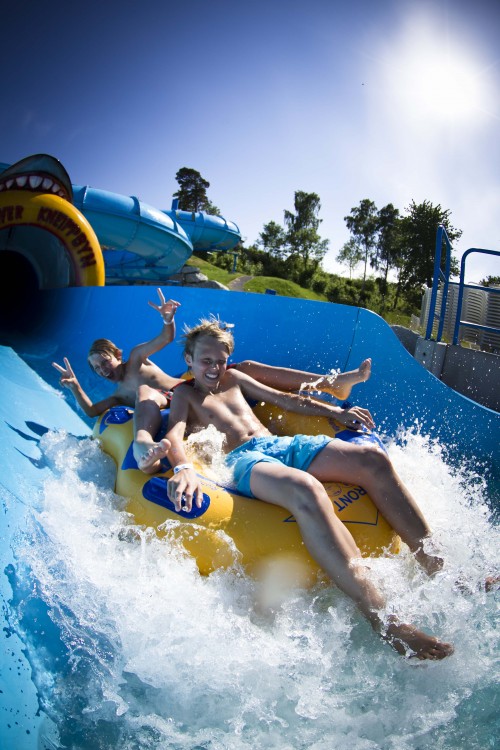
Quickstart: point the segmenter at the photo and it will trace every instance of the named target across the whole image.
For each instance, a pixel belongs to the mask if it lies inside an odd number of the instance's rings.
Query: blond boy
[[[190,510],[194,501],[200,507],[202,498],[200,482],[185,453],[183,442],[186,430],[203,429],[212,423],[225,437],[226,461],[233,470],[238,489],[245,494],[284,507],[294,515],[309,553],[330,577],[357,605],[376,631],[400,653],[416,655],[420,659],[442,659],[453,652],[452,646],[392,617],[384,620],[381,615],[386,603],[360,563],[360,553],[351,534],[336,516],[322,483],[329,481],[357,482],[367,490],[380,511],[410,548],[426,571],[431,574],[440,569],[443,560],[426,552],[422,543],[430,536],[430,531],[417,505],[396,474],[387,456],[372,445],[355,445],[323,436],[295,436],[291,438],[277,438],[256,418],[246,399],[266,401],[280,407],[305,414],[332,417],[345,424],[366,423],[368,411],[358,408],[345,409],[298,395],[281,392],[257,382],[246,374],[226,367],[235,344],[231,333],[220,329],[216,321],[205,321],[185,334],[185,358],[194,379],[176,388],[172,398],[167,440],[171,442],[169,457],[175,473],[168,483],[168,495],[178,511],[184,501],[186,510]]]

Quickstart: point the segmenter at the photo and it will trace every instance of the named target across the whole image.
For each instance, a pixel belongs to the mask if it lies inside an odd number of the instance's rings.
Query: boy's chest
[[[198,418],[207,423],[219,421],[225,421],[242,413],[247,406],[242,394],[238,388],[230,388],[218,392],[205,394],[195,393],[192,401],[192,405]]]

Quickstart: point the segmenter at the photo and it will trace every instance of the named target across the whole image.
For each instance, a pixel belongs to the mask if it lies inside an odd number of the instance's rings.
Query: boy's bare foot
[[[371,374],[371,367],[372,363],[371,358],[366,358],[360,365],[358,369],[359,377],[359,382],[366,382],[370,378]]]
[[[420,660],[440,660],[450,655],[455,651],[451,644],[440,641],[435,637],[427,634],[419,630],[414,626],[397,622],[392,622],[387,627],[382,635],[383,639],[387,641],[399,654],[409,657],[414,657]]]
[[[421,548],[414,552],[415,557],[419,563],[429,576],[433,576],[443,568],[444,562],[442,558],[438,556],[428,554]]]
[[[352,388],[359,383],[365,382],[371,377],[371,368],[372,362],[370,358],[366,358],[357,369],[339,374],[333,379],[326,376],[318,383],[314,384],[318,389],[331,394],[340,400],[345,400],[349,398]]]
[[[137,444],[137,449],[142,453],[136,459],[138,467],[140,470],[147,474],[151,474],[155,473],[161,469],[161,459],[166,457],[171,445],[170,441],[166,439],[162,439],[157,443],[153,443],[149,448],[145,445]]]

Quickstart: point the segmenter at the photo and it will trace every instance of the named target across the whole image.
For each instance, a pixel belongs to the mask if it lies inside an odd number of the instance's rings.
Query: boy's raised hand
[[[157,289],[160,301],[160,304],[158,305],[148,300],[148,304],[159,312],[163,319],[164,323],[168,324],[171,323],[175,315],[177,309],[180,305],[180,303],[174,300],[170,299],[166,302],[162,292],[160,288]]]
[[[65,367],[61,366],[55,362],[52,363],[52,365],[61,375],[60,382],[61,386],[66,387],[71,389],[73,386],[78,385],[78,381],[67,358],[63,359]]]

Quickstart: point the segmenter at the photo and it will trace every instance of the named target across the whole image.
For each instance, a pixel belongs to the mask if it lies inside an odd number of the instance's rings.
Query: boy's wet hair
[[[185,326],[183,333],[184,349],[184,353],[192,357],[193,355],[196,343],[199,339],[205,336],[209,336],[225,346],[229,355],[233,354],[234,348],[234,338],[230,330],[232,326],[222,322],[213,315],[208,319],[201,319],[198,325],[191,328]]]
[[[122,361],[123,351],[116,346],[113,342],[107,339],[102,338],[94,341],[90,347],[88,354],[88,358],[94,354],[107,355],[115,356],[118,360]]]

